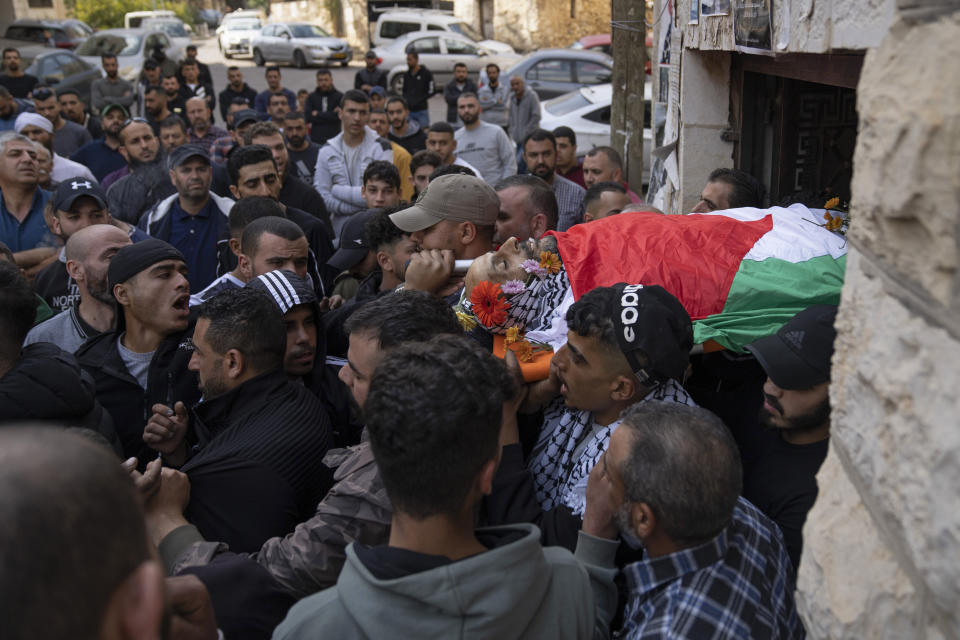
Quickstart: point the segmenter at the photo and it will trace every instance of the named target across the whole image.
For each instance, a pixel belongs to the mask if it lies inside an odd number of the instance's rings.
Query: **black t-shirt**
[[[785,442],[778,432],[767,429],[757,423],[751,428],[755,454],[754,459],[744,464],[743,496],[778,524],[783,534],[788,553],[796,569],[799,565],[803,542],[802,528],[818,494],[818,486],[815,477],[828,451],[829,439],[806,445],[795,445]]]
[[[0,84],[8,89],[13,97],[23,99],[27,98],[28,95],[39,82],[38,78],[29,74],[24,74],[23,76],[17,77],[13,77],[6,75],[0,75]]]
[[[36,291],[47,303],[56,314],[68,309],[78,303],[80,296],[77,284],[70,277],[67,272],[65,263],[58,259],[42,269],[35,277],[34,286]]]
[[[301,151],[296,151],[288,147],[289,163],[292,168],[296,173],[298,177],[309,184],[312,184],[313,177],[315,170],[317,156],[321,146],[314,142],[310,141],[309,146],[305,149]]]

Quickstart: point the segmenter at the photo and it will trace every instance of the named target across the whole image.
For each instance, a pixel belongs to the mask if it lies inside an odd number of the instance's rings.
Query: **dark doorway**
[[[862,56],[819,56],[807,55],[755,61],[754,56],[735,56],[732,112],[739,132],[735,154],[736,165],[761,180],[768,188],[770,205],[794,198],[819,207],[828,198],[838,196],[844,203],[849,201],[858,120],[856,109],[856,87]]]

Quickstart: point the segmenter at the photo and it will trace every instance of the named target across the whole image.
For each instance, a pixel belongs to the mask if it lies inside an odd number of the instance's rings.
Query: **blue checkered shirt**
[[[565,231],[574,225],[583,222],[584,214],[584,198],[587,191],[575,183],[556,174],[552,186],[557,200],[558,208],[558,231]]]
[[[714,638],[799,639],[806,635],[795,608],[793,570],[778,527],[741,496],[735,509],[732,523],[714,539],[702,545],[629,565],[624,570],[631,593],[620,637],[633,640],[661,638],[708,639]]]

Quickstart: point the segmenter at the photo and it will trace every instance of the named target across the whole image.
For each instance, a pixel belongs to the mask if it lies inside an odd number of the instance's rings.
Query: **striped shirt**
[[[653,559],[647,558],[624,568],[630,592],[621,637],[632,640],[664,638],[737,638],[798,639],[806,636],[794,604],[794,574],[779,528],[750,503],[741,497],[735,507],[731,524],[717,536],[704,544]]]
[[[585,189],[573,182],[558,175],[554,175],[552,187],[557,200],[558,210],[558,231],[565,231],[576,224],[583,222]]]

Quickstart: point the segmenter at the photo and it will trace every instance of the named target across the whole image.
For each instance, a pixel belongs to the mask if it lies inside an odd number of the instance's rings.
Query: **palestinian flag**
[[[576,300],[590,289],[622,282],[661,286],[678,298],[693,320],[694,341],[738,351],[757,338],[773,334],[795,314],[813,304],[838,304],[845,271],[847,239],[818,225],[824,212],[793,204],[790,208],[775,207],[768,209],[742,208],[707,214],[665,215],[649,212],[630,212],[575,226],[566,232],[550,232],[557,238],[558,248]]]

